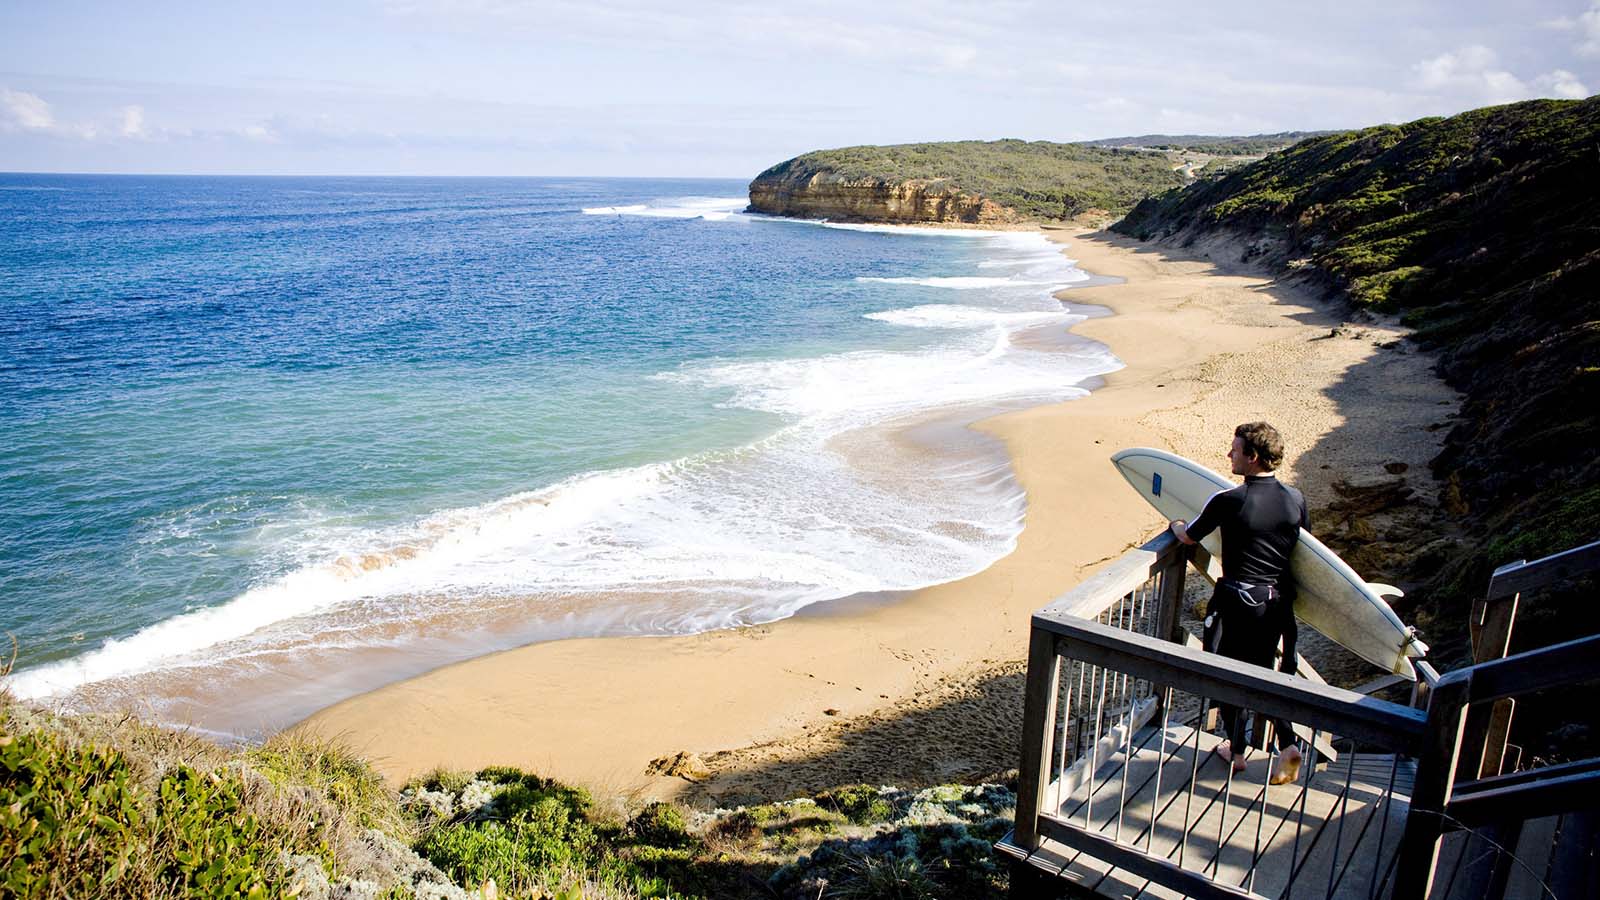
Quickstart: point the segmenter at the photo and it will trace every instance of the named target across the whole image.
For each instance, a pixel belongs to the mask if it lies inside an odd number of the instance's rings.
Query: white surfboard
[[[1385,670],[1416,680],[1411,659],[1423,657],[1427,650],[1383,598],[1401,593],[1388,585],[1368,584],[1333,552],[1304,529],[1290,558],[1290,570],[1297,587],[1296,613],[1299,618],[1350,651]],[[1233,481],[1203,466],[1169,452],[1148,448],[1132,448],[1115,453],[1111,460],[1134,489],[1166,518],[1193,521],[1213,494],[1238,486]],[[1206,536],[1201,544],[1220,562],[1220,529]],[[1213,581],[1219,571],[1207,574]]]

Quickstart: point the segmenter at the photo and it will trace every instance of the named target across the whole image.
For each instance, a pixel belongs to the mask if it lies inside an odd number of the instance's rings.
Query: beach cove
[[[297,726],[344,737],[396,783],[434,768],[509,764],[608,793],[642,796],[774,797],[847,782],[928,782],[982,776],[1014,767],[1028,617],[1100,564],[1148,538],[1164,524],[1124,484],[1106,460],[1118,448],[1139,445],[1163,447],[1218,467],[1234,423],[1263,418],[1278,424],[1290,446],[1282,477],[1305,490],[1313,509],[1328,504],[1338,479],[1357,479],[1396,464],[1423,472],[1444,434],[1435,427],[1459,402],[1392,323],[1350,324],[1307,292],[1191,254],[1158,249],[1098,231],[1047,231],[1082,270],[1124,281],[1070,290],[1072,302],[1108,306],[1115,315],[1076,323],[1072,333],[1107,344],[1126,365],[1086,398],[995,416],[977,427],[1003,442],[1028,500],[1026,523],[1015,551],[977,575],[917,591],[892,603],[825,605],[777,623],[680,637],[585,638],[541,643],[461,662],[339,702]],[[646,774],[651,763],[683,752],[696,758],[673,774]],[[1426,503],[1433,487],[1420,477],[1412,485]],[[1237,260],[1238,247],[1216,246],[1212,255]]]

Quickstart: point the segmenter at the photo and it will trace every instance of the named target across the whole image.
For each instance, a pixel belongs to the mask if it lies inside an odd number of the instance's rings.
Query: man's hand
[[[1174,536],[1182,543],[1186,545],[1193,545],[1197,543],[1188,536],[1186,529],[1186,524],[1184,520],[1173,520],[1170,524],[1170,529]]]

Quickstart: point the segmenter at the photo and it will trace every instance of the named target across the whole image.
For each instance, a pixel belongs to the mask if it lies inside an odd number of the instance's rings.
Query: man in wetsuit
[[[1302,528],[1308,527],[1307,509],[1301,492],[1278,481],[1273,472],[1283,459],[1283,443],[1277,430],[1262,421],[1237,426],[1228,456],[1233,474],[1245,476],[1244,485],[1214,494],[1194,522],[1173,521],[1170,529],[1184,544],[1194,544],[1216,529],[1221,528],[1223,577],[1218,583],[1208,609],[1207,649],[1235,659],[1271,669],[1279,639],[1284,637],[1285,671],[1293,672],[1295,622],[1288,561]],[[1216,750],[1238,772],[1245,770],[1245,711],[1219,702],[1219,709],[1230,740]],[[1276,785],[1296,778],[1302,757],[1286,721],[1274,720],[1275,738],[1283,753],[1270,778]]]

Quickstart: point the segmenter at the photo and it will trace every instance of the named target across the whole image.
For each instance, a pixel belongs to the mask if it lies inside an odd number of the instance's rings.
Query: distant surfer
[[[1243,662],[1271,668],[1280,638],[1284,641],[1283,672],[1294,673],[1296,627],[1293,609],[1293,586],[1288,577],[1289,557],[1298,540],[1300,529],[1309,527],[1306,504],[1300,491],[1280,483],[1273,473],[1284,457],[1280,433],[1264,421],[1238,425],[1228,454],[1233,474],[1245,476],[1245,484],[1213,495],[1191,524],[1177,519],[1170,524],[1172,532],[1183,544],[1196,544],[1214,530],[1221,528],[1223,575],[1207,608],[1206,649]],[[1215,751],[1239,773],[1246,768],[1245,710],[1222,703],[1218,705],[1229,740]],[[1275,741],[1282,751],[1270,779],[1274,785],[1296,780],[1302,759],[1288,722],[1274,719]]]

